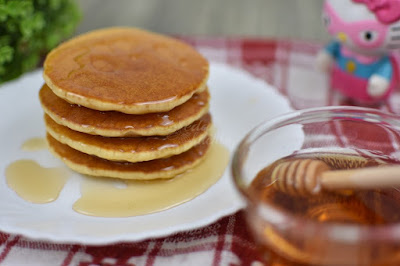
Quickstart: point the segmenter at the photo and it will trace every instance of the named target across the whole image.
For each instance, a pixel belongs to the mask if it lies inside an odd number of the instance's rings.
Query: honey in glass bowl
[[[251,233],[267,265],[400,265],[400,188],[392,187],[381,189],[374,188],[364,189],[353,188],[337,190],[322,190],[317,193],[291,193],[280,188],[271,177],[274,169],[285,162],[310,159],[322,161],[333,170],[375,167],[400,164],[400,145],[395,145],[400,139],[400,120],[398,116],[390,115],[374,109],[354,107],[324,107],[297,111],[265,122],[254,129],[246,136],[236,150],[232,163],[232,172],[234,183],[245,201],[245,217]],[[346,138],[336,142],[339,133]]]
[[[318,223],[350,225],[363,226],[374,226],[395,224],[400,222],[400,193],[397,188],[362,190],[353,189],[334,191],[323,191],[314,195],[302,195],[290,194],[277,188],[270,179],[276,165],[286,162],[309,159],[324,161],[332,170],[349,169],[398,163],[397,161],[383,160],[377,160],[355,155],[320,153],[312,153],[310,154],[294,155],[279,160],[259,172],[249,188],[253,197],[279,210],[290,213],[297,219],[306,219]],[[395,265],[400,265],[400,245],[379,245],[372,247],[359,245],[355,246],[350,244],[335,244],[324,240],[322,235],[316,234],[305,236],[302,240],[280,232],[272,227],[266,226],[263,231],[264,235],[258,236],[260,242],[269,241],[262,248],[265,255],[269,256],[269,262],[273,265],[296,265],[300,264],[309,265],[327,264],[332,265],[353,265],[364,259],[367,265],[387,265],[391,263]],[[332,259],[331,254],[337,254]],[[365,259],[366,253],[370,258]],[[328,248],[329,255],[325,253]],[[357,258],[359,253],[362,258]]]

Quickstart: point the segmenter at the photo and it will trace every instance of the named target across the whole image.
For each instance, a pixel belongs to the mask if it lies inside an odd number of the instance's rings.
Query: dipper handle
[[[356,189],[368,189],[387,188],[400,186],[400,166],[391,165],[342,170],[331,170],[327,164],[319,160],[305,159],[300,159],[281,163],[273,170],[271,178],[275,187],[284,192],[292,194],[300,194],[302,195],[319,193],[322,189],[327,190]]]

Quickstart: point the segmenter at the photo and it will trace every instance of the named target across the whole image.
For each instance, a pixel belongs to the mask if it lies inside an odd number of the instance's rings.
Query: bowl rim
[[[317,230],[320,232],[326,232],[335,239],[346,242],[375,241],[400,241],[400,222],[382,225],[362,225],[339,223],[322,223],[308,218],[296,216],[290,213],[263,202],[255,200],[247,191],[244,183],[241,179],[242,173],[242,161],[246,159],[249,150],[250,144],[267,132],[280,127],[288,123],[292,123],[302,117],[306,117],[310,118],[317,117],[323,113],[336,113],[338,118],[347,118],[349,114],[369,118],[365,122],[374,123],[379,123],[383,122],[384,126],[393,125],[400,131],[400,116],[377,109],[367,107],[349,106],[329,106],[327,107],[316,107],[292,111],[262,122],[249,131],[236,147],[232,158],[231,171],[231,176],[236,189],[244,200],[246,204],[245,208],[250,207],[256,210],[264,218],[277,224],[285,222],[285,226],[289,226],[294,229],[298,228],[305,232]]]

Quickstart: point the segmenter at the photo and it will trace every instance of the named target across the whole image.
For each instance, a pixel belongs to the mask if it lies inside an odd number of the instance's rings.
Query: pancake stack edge
[[[53,154],[62,159],[67,166],[76,171],[83,174],[116,178],[144,180],[164,178],[171,178],[198,165],[204,158],[209,148],[211,140],[210,131],[212,120],[209,111],[209,95],[207,85],[209,66],[207,60],[190,46],[176,39],[134,28],[108,28],[81,35],[62,44],[49,53],[44,64],[44,77],[46,84],[41,88],[39,96],[43,109],[49,147]]]

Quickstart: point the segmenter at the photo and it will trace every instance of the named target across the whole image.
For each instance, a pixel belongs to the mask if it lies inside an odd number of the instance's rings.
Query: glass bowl
[[[385,190],[344,190],[313,195],[292,195],[282,192],[271,191],[274,185],[267,175],[256,178],[259,172],[269,165],[272,170],[277,160],[295,158],[309,158],[333,161],[341,168],[363,167],[370,164],[400,163],[400,120],[398,116],[382,112],[378,110],[360,107],[345,107],[341,106],[307,109],[290,113],[265,122],[255,128],[244,138],[235,151],[232,164],[232,173],[235,185],[246,203],[245,215],[248,226],[268,265],[400,265],[400,194],[396,187]]]

